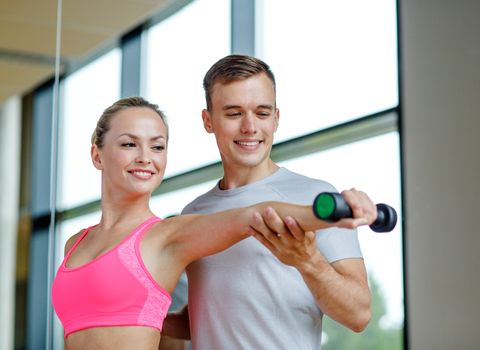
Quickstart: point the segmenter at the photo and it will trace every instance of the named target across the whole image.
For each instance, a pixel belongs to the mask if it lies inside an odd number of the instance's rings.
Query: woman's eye
[[[166,146],[160,145],[156,146],[153,146],[152,149],[156,151],[162,151],[166,148],[164,147]]]
[[[122,143],[121,146],[123,147],[130,148],[135,147],[135,143],[131,142],[125,142],[127,143]]]

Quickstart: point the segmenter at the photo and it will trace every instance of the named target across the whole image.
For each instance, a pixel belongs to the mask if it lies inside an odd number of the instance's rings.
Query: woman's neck
[[[126,222],[142,222],[154,215],[149,206],[149,198],[139,197],[139,198],[120,201],[106,198],[102,198],[101,208],[102,210],[100,225],[106,228],[111,227]]]

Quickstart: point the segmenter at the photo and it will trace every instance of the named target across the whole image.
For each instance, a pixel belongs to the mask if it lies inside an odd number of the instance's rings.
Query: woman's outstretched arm
[[[207,215],[183,215],[166,220],[165,224],[170,225],[170,230],[174,232],[171,243],[172,251],[187,264],[202,257],[214,254],[227,248],[241,240],[254,234],[252,227],[258,218],[259,212],[264,212],[268,207],[272,207],[280,217],[292,216],[304,231],[314,231],[331,227],[353,228],[373,223],[376,217],[376,207],[370,199],[364,192],[354,190],[341,192],[343,196],[353,211],[353,218],[343,219],[334,223],[329,223],[319,219],[314,215],[312,205],[300,205],[283,202],[262,202],[248,207],[232,209]]]

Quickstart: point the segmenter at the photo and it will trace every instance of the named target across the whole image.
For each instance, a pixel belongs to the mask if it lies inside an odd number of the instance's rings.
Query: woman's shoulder
[[[144,235],[142,239],[142,252],[147,256],[154,257],[155,261],[157,262],[162,259],[167,259],[167,261],[172,261],[172,259],[177,262],[182,257],[181,250],[184,244],[180,244],[188,241],[185,231],[188,226],[188,217],[191,215],[179,215],[166,218],[151,225],[147,232]]]
[[[72,247],[75,243],[80,237],[85,230],[84,228],[77,233],[70,237],[66,242],[64,250],[64,253],[67,254],[67,253]]]
[[[171,216],[155,223],[151,226],[150,231],[145,238],[155,247],[169,250],[171,248],[178,248],[180,243],[188,242],[191,237],[192,226],[196,223],[195,219],[202,215],[194,214],[180,214],[182,215]]]
[[[152,225],[150,229],[155,235],[159,235],[165,237],[173,235],[180,230],[194,218],[198,216],[198,214],[183,214],[179,215],[173,215],[165,218],[156,222]]]

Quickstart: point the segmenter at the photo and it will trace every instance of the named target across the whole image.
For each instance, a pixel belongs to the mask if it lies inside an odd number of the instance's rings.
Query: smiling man
[[[316,234],[302,231],[293,221],[284,221],[271,210],[262,217],[275,234],[269,240],[256,236],[260,243],[251,237],[220,253],[189,264],[187,271],[189,290],[188,308],[192,349],[319,349],[321,345],[322,315],[326,314],[355,331],[364,330],[370,318],[370,295],[365,267],[360,249],[356,230],[334,228],[320,231]],[[270,157],[274,136],[279,124],[280,114],[276,104],[276,89],[274,75],[266,63],[253,57],[240,55],[231,55],[221,59],[210,68],[204,79],[207,108],[201,112],[206,132],[214,134],[223,164],[224,174],[215,187],[186,206],[183,213],[209,213],[236,207],[240,207],[267,200],[288,201],[300,204],[310,204],[319,192],[336,190],[330,183],[297,174],[275,164]]]

